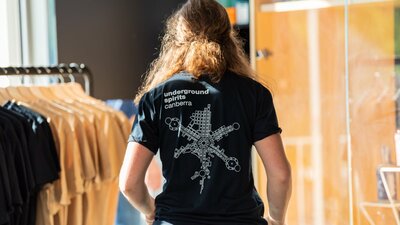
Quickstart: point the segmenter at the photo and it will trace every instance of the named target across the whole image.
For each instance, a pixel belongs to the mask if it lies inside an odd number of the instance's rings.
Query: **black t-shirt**
[[[9,183],[8,172],[6,165],[7,165],[5,154],[5,153],[2,146],[2,142],[3,131],[0,125],[0,224],[5,224],[9,222],[9,210],[11,207],[12,202],[11,199],[11,192]]]
[[[26,138],[29,145],[29,152],[36,184],[36,189],[38,190],[45,184],[53,181],[59,178],[60,166],[53,136],[49,125],[45,117],[34,111],[21,105],[16,104],[13,102],[8,102],[3,106],[16,116],[21,117],[26,121],[24,128],[26,134]]]
[[[8,120],[12,124],[10,128],[14,130],[15,137],[17,141],[16,142],[16,148],[21,152],[23,159],[22,164],[23,162],[24,168],[18,168],[23,170],[19,172],[19,176],[25,184],[19,188],[25,188],[21,190],[23,197],[23,201],[26,202],[29,197],[29,193],[35,186],[35,182],[31,164],[29,156],[29,148],[32,146],[28,146],[28,144],[26,136],[27,134],[24,129],[25,124],[22,118],[17,116],[12,112],[4,108],[0,107],[0,116],[4,119]]]
[[[6,118],[5,118],[0,115],[0,122],[1,130],[3,130],[0,140],[5,158],[6,164],[7,169],[8,179],[5,183],[10,191],[11,197],[10,195],[6,202],[0,202],[0,204],[6,204],[9,215],[10,223],[13,224],[16,218],[21,215],[23,203],[26,198],[28,193],[25,167],[23,154],[20,147],[17,137],[13,128],[13,124]]]
[[[162,163],[163,174],[165,181],[162,192],[156,199],[156,220],[163,220],[176,225],[183,224],[224,224],[235,225],[268,224],[263,218],[264,206],[254,186],[251,163],[251,148],[254,142],[281,131],[278,124],[271,94],[267,89],[254,80],[227,72],[218,83],[212,83],[206,75],[198,79],[187,73],[179,73],[148,92],[142,98],[138,106],[138,111],[129,140],[137,142],[145,146],[155,154],[159,150]]]
[[[60,167],[54,142],[50,127],[45,118],[39,114],[25,107],[21,106],[9,101],[4,108],[0,106],[0,137],[1,149],[6,163],[0,166],[2,177],[2,184],[5,201],[0,201],[0,219],[7,218],[10,224],[17,224],[22,225],[35,223],[37,194],[44,184],[57,180],[59,176]],[[4,215],[3,208],[6,208],[8,215]]]

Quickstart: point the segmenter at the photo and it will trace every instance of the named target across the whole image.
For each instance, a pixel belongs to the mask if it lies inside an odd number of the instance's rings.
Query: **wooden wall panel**
[[[348,166],[346,134],[345,46],[344,6],[334,7],[317,10],[318,28],[318,43],[309,43],[310,28],[309,11],[271,12],[260,12],[259,7],[261,1],[255,0],[255,49],[267,49],[273,53],[269,58],[256,61],[256,68],[259,76],[273,90],[275,103],[283,133],[287,153],[293,169],[294,186],[292,199],[289,207],[288,224],[316,224],[316,212],[323,214],[324,224],[349,224],[349,200],[348,181],[353,180],[353,204],[355,224],[368,224],[360,213],[359,203],[363,201],[376,201],[376,179],[375,170],[380,161],[380,149],[383,143],[393,149],[393,134],[395,130],[394,77],[394,29],[393,2],[375,3],[351,5],[349,9],[349,57],[351,132],[352,144],[352,177],[348,177]],[[313,122],[320,124],[321,137],[322,183],[323,192],[322,209],[316,208],[314,191],[316,179],[315,174],[315,162],[311,153],[316,144],[312,136]],[[312,105],[310,78],[310,44],[316,44],[318,51],[319,83],[317,93],[319,93],[319,106]],[[369,210],[377,224],[393,224],[389,213],[375,210]],[[259,167],[259,189],[265,201],[265,175]],[[312,107],[318,107],[320,121],[315,121],[311,114]]]
[[[322,146],[324,166],[323,169],[324,199],[324,213],[326,224],[348,224],[349,218],[348,169],[347,146],[346,135],[345,68],[345,52],[344,45],[345,41],[344,26],[344,7],[334,7],[319,10],[319,27],[320,61],[321,93],[321,104],[322,136],[323,142]]]
[[[272,53],[270,57],[266,59],[257,60],[256,64],[257,72],[261,80],[264,81],[274,94],[275,105],[278,115],[279,122],[283,130],[283,136],[287,153],[293,169],[293,195],[289,206],[288,219],[288,224],[297,224],[301,220],[306,224],[310,224],[313,220],[313,212],[312,195],[311,191],[313,186],[312,178],[310,138],[310,114],[308,53],[307,20],[307,12],[274,13],[262,13],[256,8],[256,49],[266,49]],[[265,185],[266,179],[264,173],[259,173],[260,181],[259,189],[265,202],[266,201],[265,190]]]

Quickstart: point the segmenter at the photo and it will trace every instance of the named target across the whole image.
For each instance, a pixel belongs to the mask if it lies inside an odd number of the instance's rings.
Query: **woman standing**
[[[291,191],[291,170],[281,141],[280,132],[271,94],[267,89],[257,82],[241,46],[241,42],[236,36],[224,8],[214,0],[189,0],[168,19],[159,57],[153,63],[144,83],[136,98],[138,105],[138,114],[133,126],[120,175],[120,188],[132,205],[146,215],[147,224],[195,225],[206,224],[222,225],[283,224]],[[254,186],[251,162],[251,150],[253,144],[263,162],[268,177],[267,192],[269,207],[268,217],[264,219],[264,206]],[[154,199],[149,195],[144,179],[147,168],[152,158],[159,151],[161,157],[163,174],[165,181],[162,193]]]

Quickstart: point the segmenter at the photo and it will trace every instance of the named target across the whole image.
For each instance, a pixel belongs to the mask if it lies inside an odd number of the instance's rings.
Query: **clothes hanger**
[[[69,106],[70,106],[70,102],[73,101],[70,96],[65,93],[65,86],[66,82],[64,76],[65,78],[65,71],[67,71],[67,68],[64,68],[62,63],[58,68],[59,72],[56,76],[58,79],[59,83],[52,85],[44,87],[39,87],[42,93],[46,93],[45,94],[50,96],[50,97],[46,102],[46,108],[51,108],[52,111],[60,113],[61,115],[66,113],[67,114],[72,114],[77,113],[76,110],[71,109]],[[71,80],[69,81],[72,82],[76,80],[70,76],[66,76]],[[40,101],[44,101],[43,99]]]
[[[0,105],[1,105],[8,100],[10,99],[8,99],[4,96],[3,95],[2,93],[5,91],[3,88],[0,88]]]
[[[28,84],[24,83],[25,86],[17,86],[16,88],[19,92],[24,98],[24,100],[29,101],[33,101],[37,99],[37,97],[31,90],[31,88],[26,86],[27,85],[32,85],[34,82],[32,76],[28,75],[28,76],[30,79],[30,83]],[[40,69],[39,68],[38,73],[41,73]],[[24,80],[25,82],[25,79]]]
[[[24,99],[24,96],[18,91],[17,87],[13,86],[10,86],[6,88],[7,93],[8,91],[9,96],[13,97],[12,98],[20,101]]]
[[[69,91],[73,93],[75,97],[76,96],[80,98],[77,99],[81,100],[85,100],[89,101],[98,102],[99,100],[87,94],[83,89],[81,85],[75,82],[74,83],[70,83],[68,84],[69,88]],[[78,64],[74,63],[71,63],[69,67],[74,68],[80,73],[78,74],[82,75],[85,81],[88,82],[90,81],[88,77],[83,72],[81,68]]]
[[[60,100],[66,101],[67,100],[71,100],[71,96],[66,92],[65,87],[65,83],[66,83],[65,79],[66,71],[69,69],[63,66],[65,64],[60,64],[58,67],[59,72],[58,77],[60,78],[60,82],[54,85],[50,85],[48,88],[52,93],[55,96]],[[68,75],[67,77],[71,80],[69,81],[72,82],[76,80],[72,77]]]
[[[7,101],[8,100],[6,90],[4,88],[0,88],[0,104],[1,104]],[[3,74],[7,74],[8,72],[6,69],[2,68],[3,72]]]
[[[76,93],[76,91],[71,90],[71,84],[75,84],[75,77],[74,77],[72,69],[68,68],[65,64],[61,64],[58,66],[59,72],[61,77],[63,77],[63,82],[61,82],[61,84],[54,85],[50,87],[50,88],[56,96],[65,101],[66,101],[70,102],[75,100],[79,100],[79,96]],[[65,76],[69,78],[69,82],[65,82],[64,77]]]
[[[50,89],[46,86],[38,86],[32,85],[34,86],[29,87],[29,91],[39,99],[50,102],[51,101],[56,99],[60,99],[58,97],[54,95],[54,93],[50,91]],[[43,67],[43,71],[47,72],[46,73],[46,75],[51,75],[51,70],[45,67]],[[64,82],[64,78],[60,75],[56,75],[55,77],[61,82]]]
[[[39,87],[34,85],[34,80],[31,76],[27,75],[31,78],[30,81],[31,81],[30,84],[32,86],[26,87],[28,86],[21,86],[15,87],[16,91],[17,89],[23,97],[24,99],[24,101],[35,101],[39,99],[48,99],[43,93],[40,89]],[[37,71],[40,75],[42,72],[42,71],[39,67],[37,70]]]
[[[25,105],[29,108],[34,110],[42,115],[46,117],[47,121],[50,123],[52,117],[53,119],[55,118],[51,115],[55,115],[60,117],[62,116],[59,112],[54,110],[50,107],[48,106],[48,102],[41,99],[39,99],[39,100],[28,105]]]
[[[16,88],[15,86],[8,86],[10,87],[6,87],[5,90],[7,91],[8,95],[14,99],[19,100],[23,100],[24,98],[21,94]],[[14,71],[15,71],[15,75],[21,75],[21,71],[19,71],[19,69],[15,67],[13,67]]]
[[[51,88],[51,85],[48,86],[38,86],[38,88],[42,93],[44,95],[48,97],[48,100],[53,101],[63,99],[66,97],[59,94],[59,90],[56,91],[55,89]],[[54,74],[57,79],[58,77],[59,82],[61,83],[65,83],[65,81],[63,76],[63,72],[62,70],[58,71],[61,73],[57,74]],[[46,71],[49,76],[51,72],[48,68]]]
[[[9,97],[7,92],[6,92],[5,88],[0,88],[0,103],[6,102],[7,100],[11,100],[7,97]],[[9,72],[6,69],[2,68],[3,72],[3,74],[7,74]]]
[[[14,97],[10,96],[6,89],[7,88],[0,88],[0,97],[3,99],[0,101],[4,102],[10,100],[14,99],[12,98]],[[3,69],[3,71],[6,71],[3,73],[7,74],[8,73],[7,71]]]
[[[65,87],[65,92],[74,99],[80,101],[85,100],[89,101],[93,101],[92,97],[86,94],[79,83],[73,82],[65,84],[64,89]]]
[[[27,93],[25,92],[27,91],[20,89],[24,87],[20,86],[8,86],[10,87],[6,87],[2,92],[3,97],[5,97],[9,99],[9,100],[14,99],[22,101],[23,100],[30,99],[33,97],[31,92]],[[22,76],[21,77],[21,84],[24,84],[25,82],[25,76],[22,74],[29,74],[29,69],[24,69],[26,70],[21,72],[18,68],[14,67],[13,66],[14,74]]]
[[[19,87],[21,91],[26,94],[31,96],[29,99],[29,103],[37,109],[41,109],[46,111],[48,113],[52,113],[61,116],[65,113],[72,113],[69,111],[64,107],[62,107],[55,102],[60,101],[63,99],[56,95],[56,91],[51,91],[54,90],[48,87],[50,86],[37,86],[33,85],[29,87]],[[51,70],[47,68],[43,67],[37,69],[38,74],[41,74],[43,70],[45,75],[51,75]],[[58,82],[65,83],[64,77],[59,74],[54,76],[60,81]]]
[[[29,87],[29,91],[37,98],[34,100],[49,100],[48,97],[49,96],[46,96],[38,86],[33,86]]]
[[[7,99],[8,100],[12,100],[15,98],[7,92],[6,88],[3,89],[2,87],[2,92],[1,90],[3,98]]]
[[[59,90],[55,91],[54,89],[50,87],[51,85],[47,86],[38,86],[38,88],[42,93],[44,95],[49,99],[47,100],[53,101],[62,99],[66,96],[61,96],[57,93],[59,93]],[[56,75],[56,76],[62,84],[63,82],[64,84],[65,80],[62,73],[61,72],[63,71],[60,71],[60,73]]]
[[[25,106],[30,108],[35,107],[32,109],[36,109],[40,108],[48,113],[56,113],[56,111],[54,110],[50,110],[49,107],[51,103],[52,105],[51,100],[55,98],[54,97],[53,95],[49,94],[45,87],[35,86],[34,83],[32,76],[31,75],[30,84],[28,84],[32,86],[24,86],[10,87],[9,90],[14,91],[16,95],[18,91],[19,92],[21,96],[18,97],[19,102],[17,103]],[[38,74],[42,74],[42,71],[39,67],[37,70]],[[46,69],[42,70],[48,72],[50,71],[47,67]],[[56,77],[62,81],[63,81],[63,77]],[[26,71],[27,74],[30,71]],[[25,85],[29,85],[27,84],[25,83]]]

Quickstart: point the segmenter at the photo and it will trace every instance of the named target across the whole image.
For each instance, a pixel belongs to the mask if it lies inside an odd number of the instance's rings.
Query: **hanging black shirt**
[[[15,113],[4,108],[0,107],[0,116],[10,121],[15,132],[16,137],[17,141],[18,139],[16,148],[22,153],[24,167],[18,168],[17,175],[19,176],[20,180],[24,181],[25,186],[20,185],[21,191],[20,189],[23,202],[20,212],[14,212],[13,216],[14,218],[14,224],[23,225],[28,225],[29,212],[29,208],[30,202],[36,199],[35,189],[36,185],[32,169],[31,162],[30,153],[31,147],[27,141],[27,133],[25,129],[26,125],[26,121],[20,116]]]
[[[0,125],[4,131],[2,136],[0,137],[6,160],[6,164],[8,171],[8,179],[9,187],[11,191],[11,205],[8,206],[10,224],[15,224],[16,220],[22,215],[22,207],[27,196],[29,192],[27,186],[27,182],[25,170],[25,166],[24,161],[19,143],[11,122],[6,118],[0,116]]]
[[[45,184],[53,181],[59,178],[60,166],[56,148],[53,136],[51,130],[50,126],[47,121],[45,117],[34,111],[24,106],[17,104],[13,102],[8,102],[3,106],[11,111],[20,115],[26,120],[30,127],[25,127],[27,134],[28,141],[30,145],[30,149],[32,165],[35,177],[35,181],[39,188]]]
[[[9,210],[11,207],[12,202],[11,199],[11,193],[8,174],[7,164],[5,154],[2,145],[2,139],[3,131],[1,127],[0,128],[0,224],[5,224],[9,222],[9,214],[10,214]]]
[[[0,106],[0,115],[4,118],[9,120],[12,124],[12,128],[15,132],[15,137],[18,141],[17,142],[17,147],[22,154],[24,166],[23,170],[25,174],[24,180],[26,183],[26,190],[23,190],[24,194],[24,203],[28,199],[30,191],[34,189],[35,185],[34,175],[33,175],[30,157],[29,152],[29,148],[27,140],[27,134],[25,128],[24,130],[26,124],[23,118],[20,117],[14,113]]]
[[[37,194],[43,186],[45,184],[53,181],[59,178],[60,166],[52,133],[49,125],[44,117],[28,108],[17,104],[13,102],[7,102],[4,107],[23,124],[23,131],[25,134],[29,148],[28,152],[35,181],[35,188],[31,193],[30,199],[26,201],[23,207],[23,214],[18,219],[17,224],[22,225],[35,224]]]
[[[272,99],[271,93],[259,83],[251,79],[228,72],[223,77],[219,83],[212,83],[206,75],[196,80],[192,75],[185,73],[179,73],[145,94],[140,101],[137,114],[129,140],[137,142],[145,146],[155,154],[159,149],[165,181],[162,192],[156,199],[156,220],[161,220],[169,222],[175,225],[206,224],[246,225],[257,224],[268,224],[263,217],[264,211],[264,206],[254,186],[251,162],[251,148],[253,143],[270,135],[280,132]]]

